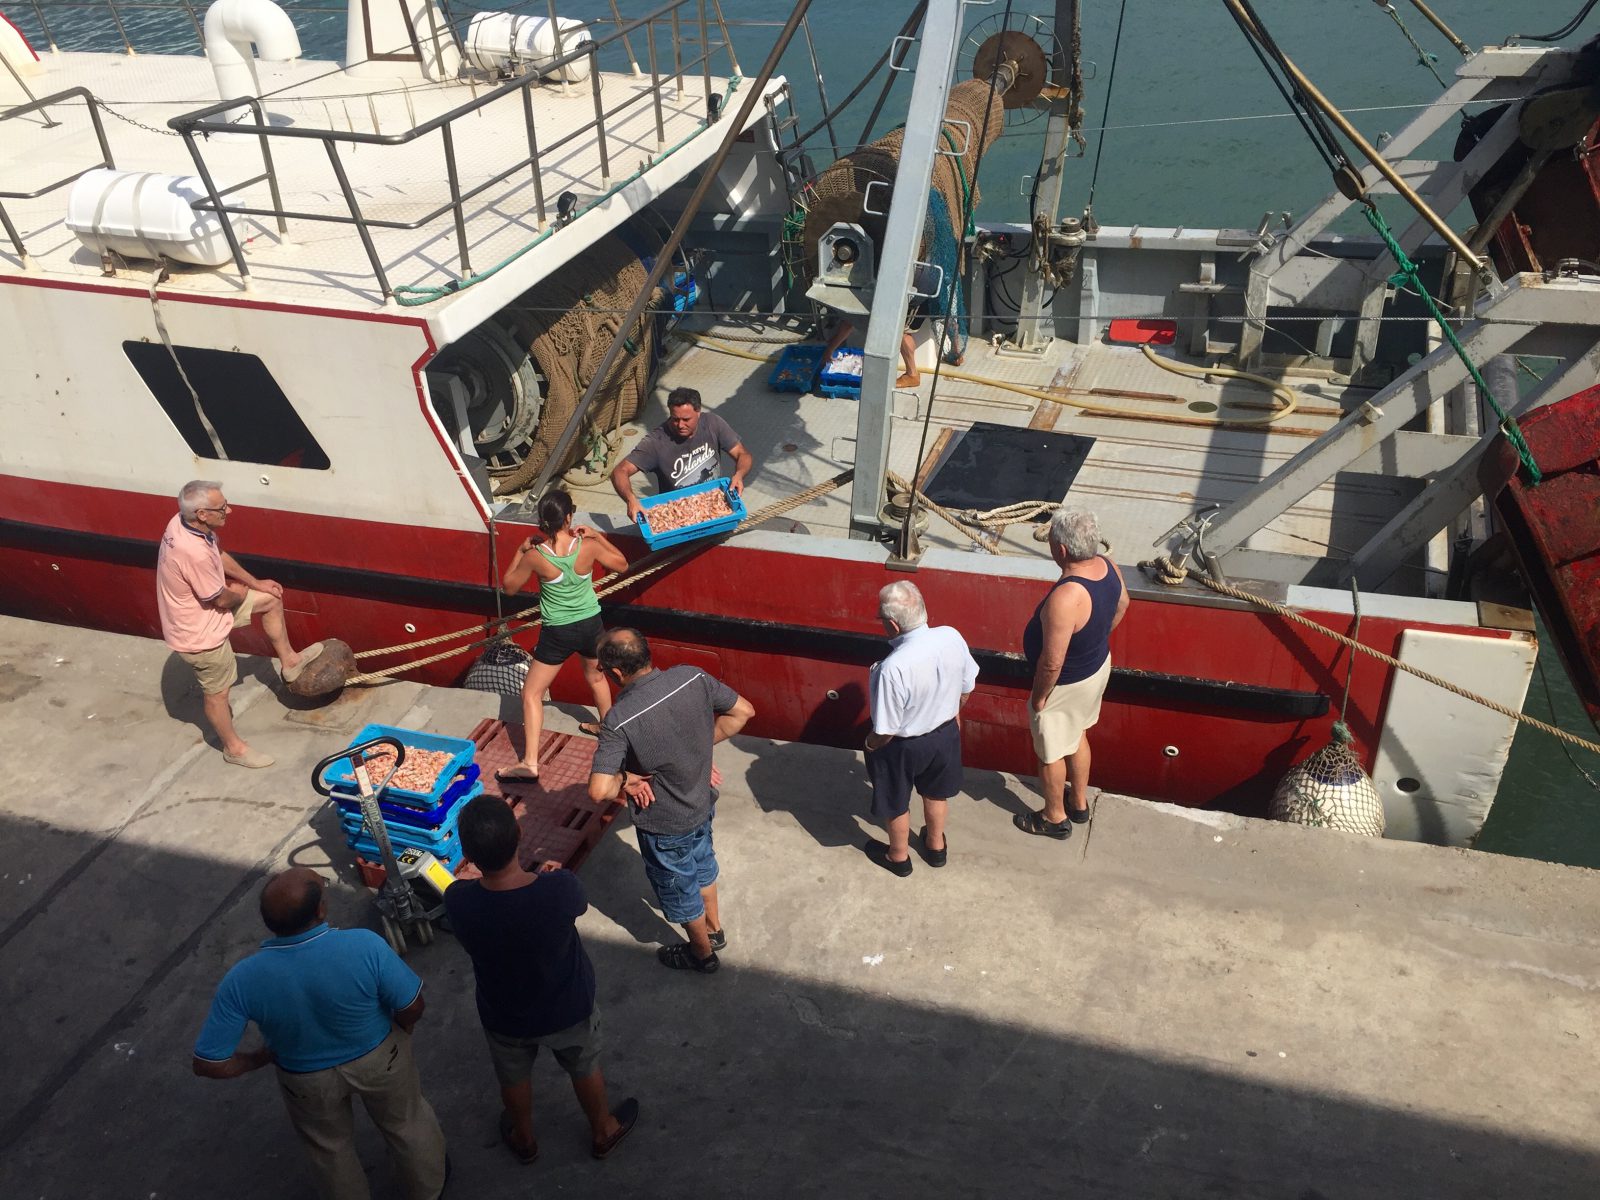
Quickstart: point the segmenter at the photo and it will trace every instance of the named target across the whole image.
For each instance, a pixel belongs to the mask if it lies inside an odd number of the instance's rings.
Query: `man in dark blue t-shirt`
[[[591,1128],[593,1157],[604,1159],[636,1123],[640,1106],[632,1097],[610,1111],[598,1058],[601,1045],[593,969],[574,923],[588,908],[584,889],[575,875],[553,863],[542,864],[538,875],[527,873],[516,859],[521,833],[508,803],[496,797],[479,796],[464,807],[458,825],[463,855],[483,873],[481,879],[456,881],[443,896],[453,931],[474,962],[477,1007],[501,1090],[500,1134],[507,1147],[525,1164],[537,1160],[538,1148],[532,1121],[531,1069],[540,1046],[549,1048],[566,1071]]]

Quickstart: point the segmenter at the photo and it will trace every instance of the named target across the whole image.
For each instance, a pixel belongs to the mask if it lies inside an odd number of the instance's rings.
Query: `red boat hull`
[[[1326,698],[1342,694],[1344,653],[1326,638],[1275,617],[1188,590],[1140,598],[1111,642],[1116,674],[1094,740],[1096,782],[1109,789],[1179,803],[1261,812],[1282,772],[1327,738],[1332,718]],[[884,648],[874,615],[877,591],[888,577],[879,562],[745,546],[737,542],[712,546],[610,600],[607,624],[635,624],[649,635],[660,663],[692,662],[725,679],[758,709],[747,733],[779,739],[856,747],[865,731],[867,670]],[[291,636],[298,642],[339,635],[360,652],[482,624],[497,613],[487,533],[435,530],[260,510],[235,512],[225,535],[228,547],[261,575],[284,582]],[[153,586],[155,538],[172,511],[166,498],[0,477],[0,608],[19,616],[145,636],[160,636]],[[1025,710],[1030,681],[1016,654],[1023,625],[1049,584],[1040,579],[926,567],[916,575],[934,622],[959,627],[978,655],[984,672],[964,718],[968,764],[1029,775],[1036,771]],[[1376,747],[1391,674],[1365,663],[1356,673],[1347,722],[1369,767]],[[1369,616],[1360,623],[1361,642],[1394,655],[1402,632],[1419,624]],[[459,682],[473,656],[464,654],[405,675],[442,686]],[[557,679],[554,696],[583,704],[589,695],[574,662]],[[501,524],[496,563],[504,563],[528,529]],[[235,635],[239,650],[268,653],[259,627]],[[1307,612],[1314,619],[1349,633],[1348,614]],[[428,651],[362,661],[367,670],[396,664]],[[149,531],[146,538],[110,536],[106,529]],[[1503,638],[1499,631],[1431,627]],[[509,613],[529,602],[515,596],[502,602]]]

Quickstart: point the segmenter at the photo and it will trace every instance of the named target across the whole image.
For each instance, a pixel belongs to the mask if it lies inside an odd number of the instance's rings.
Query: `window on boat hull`
[[[199,457],[317,470],[328,470],[330,462],[260,358],[243,352],[183,346],[172,347],[183,370],[181,375],[165,345],[144,341],[125,341],[122,346],[129,360],[192,451]]]

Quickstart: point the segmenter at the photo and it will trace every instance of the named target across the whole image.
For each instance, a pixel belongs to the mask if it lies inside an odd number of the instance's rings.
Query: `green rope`
[[[1398,27],[1417,55],[1417,63],[1430,71],[1442,89],[1448,89],[1448,85],[1435,66],[1438,61],[1438,56],[1424,50],[1411,33],[1393,4],[1389,3],[1381,5]]]
[[[400,285],[393,290],[393,297],[398,305],[408,307],[420,306],[464,291],[488,279],[522,257],[558,231],[558,227],[553,225],[530,242],[485,270],[465,279],[457,279],[442,285]],[[574,214],[574,219],[607,200],[638,179],[649,169],[667,158],[711,127],[707,120],[696,130],[668,148],[651,162],[598,196],[580,211]],[[732,76],[723,95],[723,107],[743,80],[740,76]]]
[[[1536,484],[1542,480],[1542,474],[1514,417],[1502,408],[1493,395],[1477,366],[1472,360],[1426,287],[1420,281],[1417,265],[1406,254],[1375,204],[1369,202],[1363,210],[1368,222],[1383,241],[1400,268],[1388,281],[1395,286],[1411,285],[1420,296],[1446,339],[1466,367],[1473,382],[1499,419],[1499,427],[1509,443],[1514,447],[1530,481]]]
[[[953,155],[959,178],[963,191],[963,209],[966,215],[964,238],[972,238],[976,232],[971,189],[967,176],[962,156],[957,153]],[[948,126],[942,126],[940,132],[952,151],[956,150],[955,140]]]

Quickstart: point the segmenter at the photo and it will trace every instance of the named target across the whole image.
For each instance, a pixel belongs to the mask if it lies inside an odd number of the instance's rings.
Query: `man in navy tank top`
[[[1063,840],[1070,836],[1072,824],[1089,821],[1087,790],[1091,761],[1087,731],[1099,720],[1102,698],[1111,674],[1109,636],[1126,614],[1129,601],[1119,568],[1099,551],[1102,541],[1094,514],[1062,508],[1054,515],[1049,528],[1050,554],[1062,573],[1037,608],[1023,633],[1023,651],[1034,677],[1030,703],[1030,724],[1044,800],[1044,809],[1017,815],[1013,821],[1022,832]],[[1071,804],[1065,798],[1070,782]]]

